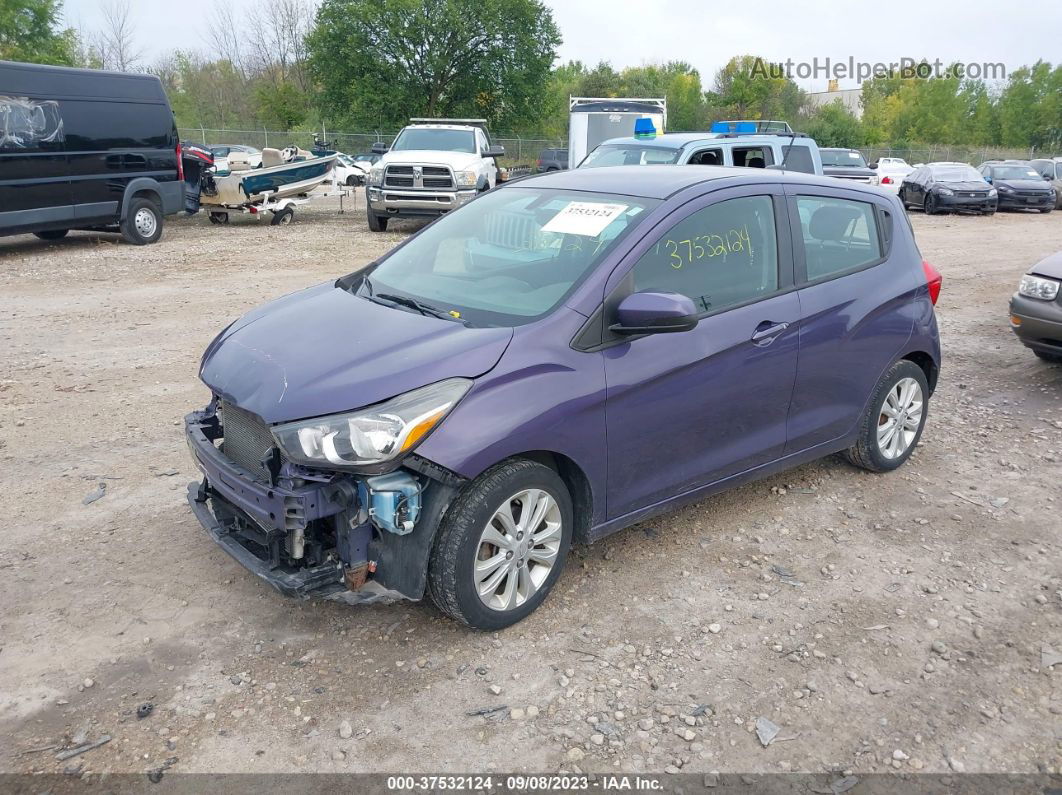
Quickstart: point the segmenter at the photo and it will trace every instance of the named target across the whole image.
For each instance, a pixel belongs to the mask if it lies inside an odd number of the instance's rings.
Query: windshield
[[[403,130],[395,140],[391,148],[392,151],[428,150],[473,153],[477,152],[473,132],[469,130],[461,130],[426,128],[414,128],[410,127]]]
[[[465,208],[448,213],[382,260],[359,289],[358,295],[385,303],[387,294],[411,299],[475,326],[511,326],[524,324],[554,309],[659,201],[620,195],[515,187],[487,192]]]
[[[374,163],[379,159],[379,155],[360,154],[353,159],[359,162],[370,162]]]
[[[860,152],[853,150],[820,150],[820,154],[823,166],[831,166],[866,167],[866,162]]]
[[[991,177],[996,180],[1040,180],[1042,179],[1038,172],[1029,167],[1023,166],[1008,166],[1004,167],[993,167],[991,170]]]
[[[658,147],[641,146],[636,144],[600,145],[586,157],[579,167],[596,167],[626,165],[641,165],[672,164],[677,161],[680,151],[676,149],[666,149]]]
[[[965,182],[969,181],[978,182],[984,182],[982,175],[971,166],[959,165],[931,167],[931,172],[934,180],[940,182]]]

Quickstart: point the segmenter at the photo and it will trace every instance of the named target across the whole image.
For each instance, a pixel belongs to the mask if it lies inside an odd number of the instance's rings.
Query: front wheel
[[[159,207],[153,200],[143,197],[133,199],[130,203],[126,217],[120,223],[119,228],[123,238],[128,242],[135,245],[144,245],[154,243],[161,237],[163,225],[163,217]]]
[[[367,210],[367,221],[369,230],[375,232],[386,232],[389,218],[377,215],[370,207]]]
[[[900,360],[893,365],[880,380],[861,424],[856,443],[845,452],[850,463],[873,472],[891,471],[902,465],[911,455],[922,433],[926,421],[929,390],[925,374],[919,366],[908,360]]]
[[[542,603],[558,578],[565,562],[572,536],[573,512],[571,497],[563,480],[551,468],[528,460],[514,459],[496,465],[471,482],[449,507],[441,525],[429,563],[428,588],[433,601],[446,615],[475,629],[498,630],[521,621]]]
[[[931,192],[925,196],[923,208],[926,215],[934,215],[940,213],[938,202],[935,196]]]
[[[1047,206],[1049,207],[1040,208],[1040,213],[1045,214],[1050,213],[1053,211],[1054,207],[1052,206]]]

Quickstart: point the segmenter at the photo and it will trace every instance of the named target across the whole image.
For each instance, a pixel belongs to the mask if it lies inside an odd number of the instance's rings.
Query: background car
[[[367,158],[374,157],[378,160],[377,156],[353,156],[338,152],[337,161],[335,167],[336,178],[339,183],[351,186],[363,185],[365,182],[373,161]],[[357,159],[362,157],[366,159]]]
[[[1062,364],[1062,285],[1062,250],[1044,259],[1032,267],[1021,279],[1018,290],[1012,297],[1010,304],[1010,321],[1012,329],[1022,343],[1043,360]]]
[[[535,171],[539,173],[562,170],[568,169],[568,149],[545,149],[540,152],[536,165]]]
[[[978,171],[968,164],[953,162],[934,162],[915,169],[902,181],[898,196],[905,209],[913,206],[921,208],[928,214],[962,210],[971,210],[990,215],[997,210],[997,190],[989,185]]]
[[[1055,188],[1048,184],[1027,160],[987,161],[978,169],[984,179],[998,191],[998,210],[1011,209],[1018,210],[1035,209],[1042,213],[1049,213],[1054,209],[1057,198]]]
[[[884,190],[894,193],[898,193],[903,180],[915,169],[902,158],[896,157],[882,157],[870,164],[870,168],[874,169],[878,177],[878,186]]]
[[[858,150],[839,148],[820,148],[819,150],[822,161],[823,175],[873,185],[878,183],[878,175],[873,169],[869,168],[862,154]]]
[[[1054,158],[1040,158],[1029,161],[1031,166],[1038,172],[1043,180],[1052,185],[1056,193],[1056,208],[1062,208],[1062,157],[1056,157]]]

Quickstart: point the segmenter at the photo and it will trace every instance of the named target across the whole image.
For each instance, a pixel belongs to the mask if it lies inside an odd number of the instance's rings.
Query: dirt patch
[[[50,245],[29,237],[1,239],[0,510],[7,519],[0,565],[0,770],[57,772],[69,764],[35,748],[108,734],[112,741],[77,758],[80,771],[144,772],[175,758],[172,771],[488,771],[581,769],[591,771],[914,771],[1053,772],[1059,770],[1060,672],[1040,666],[1043,645],[1062,652],[1062,521],[1062,367],[1045,365],[1020,346],[1006,326],[1006,301],[1026,267],[1060,246],[1060,216],[912,217],[922,252],[945,276],[939,314],[946,358],[921,447],[907,466],[892,475],[872,476],[832,458],[711,498],[575,551],[551,599],[531,618],[504,633],[477,635],[442,618],[428,603],[356,607],[285,600],[250,576],[207,539],[185,505],[185,487],[195,476],[179,427],[184,414],[209,399],[196,374],[201,351],[227,322],[268,299],[347,273],[389,249],[417,226],[397,223],[388,234],[369,234],[362,210],[307,205],[290,226],[272,227],[245,217],[219,228],[202,216],[169,220],[161,244],[141,248],[82,232]],[[766,749],[753,731],[760,716],[782,728]],[[105,497],[82,504],[103,481]]]

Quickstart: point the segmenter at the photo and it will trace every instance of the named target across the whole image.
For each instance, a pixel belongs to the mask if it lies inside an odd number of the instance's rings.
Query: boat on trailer
[[[255,214],[272,213],[271,223],[275,225],[290,223],[295,206],[309,200],[312,192],[333,176],[337,155],[316,156],[295,146],[281,150],[267,148],[262,150],[262,166],[253,168],[239,152],[231,151],[228,160],[229,172],[215,173],[210,180],[204,182],[200,199],[203,206],[209,211],[211,222],[217,224],[228,223],[230,211]],[[313,195],[348,195],[339,189],[324,194],[318,193]]]

